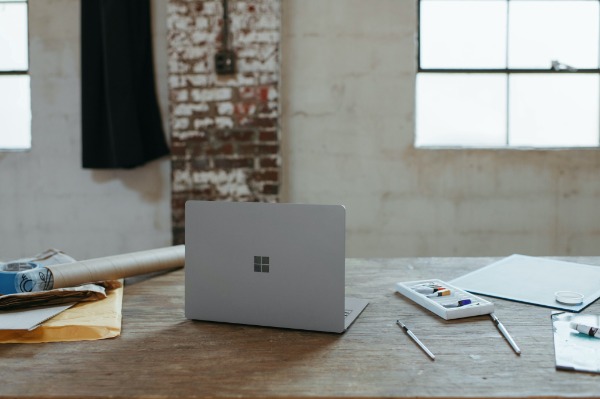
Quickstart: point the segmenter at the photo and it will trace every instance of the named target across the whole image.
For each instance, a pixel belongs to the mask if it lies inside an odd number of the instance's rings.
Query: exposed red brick
[[[210,163],[208,157],[204,157],[206,158],[194,159],[191,161],[191,165],[192,170],[205,170],[209,168]]]
[[[178,160],[172,160],[171,167],[172,165],[172,168],[179,170],[185,169],[186,165],[186,161],[177,159]]]
[[[259,135],[259,140],[262,141],[276,141],[278,140],[278,136],[277,132],[269,131],[261,131]]]
[[[184,157],[186,154],[186,147],[183,143],[175,141],[172,141],[170,151],[171,149],[171,155],[174,157]]]
[[[214,167],[221,169],[227,169],[248,168],[254,168],[254,158],[214,158]]]
[[[279,145],[260,145],[259,148],[259,154],[271,154],[276,155],[274,154],[279,154]]]
[[[219,131],[215,133],[215,139],[224,141],[228,140],[232,140],[237,142],[241,142],[254,140],[256,136],[256,132],[253,130],[222,130],[224,131]]]
[[[238,147],[238,152],[241,154],[251,154],[258,155],[275,154],[279,154],[279,145],[265,144],[245,144]]]
[[[267,102],[269,98],[269,91],[270,87],[268,86],[262,86],[257,89],[259,99],[263,102]]]
[[[236,117],[240,117],[252,115],[256,113],[257,106],[255,103],[247,102],[241,102],[236,104],[235,104],[234,108]]]
[[[211,0],[168,0],[169,25],[168,38],[171,128],[172,134],[172,161],[173,185],[172,202],[174,243],[184,243],[184,202],[189,199],[247,201],[277,201],[279,194],[280,160],[278,91],[280,38],[279,23],[264,24],[264,20],[280,22],[280,0],[229,0],[229,13],[231,18],[242,23],[231,24],[230,42],[234,50],[238,52],[238,68],[241,64],[244,70],[232,76],[218,76],[212,68],[214,54],[221,46],[222,25],[222,2]],[[217,188],[218,183],[191,181],[198,174],[208,175],[224,172],[234,176],[241,171],[245,179],[236,179],[238,185],[248,185],[240,190],[225,190]],[[272,63],[265,63],[256,50],[260,45],[275,49]],[[255,85],[247,82],[262,82]],[[256,58],[251,56],[254,51]]]
[[[241,99],[254,99],[256,91],[256,87],[251,87],[246,86],[239,88],[238,93]]]
[[[187,196],[185,196],[175,193],[173,193],[171,197],[171,201],[174,207],[180,208],[184,207],[185,203],[187,200],[188,199]]]
[[[263,187],[263,191],[262,189],[263,194],[270,195],[274,195],[279,193],[279,185],[277,184],[265,184]]]
[[[274,168],[279,167],[278,158],[279,157],[264,157],[260,159],[260,167],[263,168]]]
[[[279,176],[279,171],[277,170],[261,170],[261,171],[254,173],[252,177],[254,181],[263,181],[274,182],[278,182]]]
[[[257,127],[268,128],[276,128],[278,123],[278,119],[276,118],[255,118],[253,121],[253,125]]]
[[[219,143],[210,147],[207,152],[210,155],[218,156],[221,155],[230,155],[234,154],[234,147],[232,143],[226,143]]]
[[[204,143],[199,143],[191,142],[189,143],[188,144],[188,152],[189,156],[193,159],[200,157],[204,157],[207,156],[207,148]],[[172,169],[175,170],[177,169]]]

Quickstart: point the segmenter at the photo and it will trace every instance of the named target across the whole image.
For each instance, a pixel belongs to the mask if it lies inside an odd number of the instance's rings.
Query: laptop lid
[[[191,319],[342,333],[345,329],[345,208],[339,205],[278,204],[267,203],[187,201],[186,209],[185,316]]]

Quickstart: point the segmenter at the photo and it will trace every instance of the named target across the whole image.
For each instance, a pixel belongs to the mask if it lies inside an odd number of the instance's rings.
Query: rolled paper
[[[5,292],[4,294],[45,291],[53,289],[77,286],[83,284],[123,278],[181,267],[185,265],[185,245],[175,246],[130,253],[61,264],[54,264],[18,272],[14,276],[14,290]]]
[[[170,247],[148,250],[81,261],[65,264],[47,266],[53,277],[53,288],[59,288],[70,287],[86,283],[123,278],[181,267],[185,265],[185,245],[179,245]]]

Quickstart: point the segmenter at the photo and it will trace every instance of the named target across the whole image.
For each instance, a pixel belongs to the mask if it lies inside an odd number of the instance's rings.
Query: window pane
[[[417,75],[416,142],[416,146],[450,146],[473,147],[494,147],[506,145],[506,74],[442,74],[422,73]]]
[[[537,1],[516,0],[510,1],[509,16],[509,68],[534,68],[549,69],[553,60],[578,68],[598,68],[599,26],[599,6],[597,1],[580,1],[576,0],[562,1]]]
[[[535,74],[515,74],[510,77],[509,145],[513,146],[558,147],[597,146],[599,142],[598,132],[599,126],[598,118],[599,102],[599,75],[587,74]]]
[[[30,93],[30,78],[26,75],[5,75],[0,77],[0,149],[29,149],[31,146],[31,139],[30,126],[31,122]]]
[[[506,68],[506,2],[502,0],[468,1],[450,1],[422,0],[420,11],[420,60],[422,68],[453,68],[457,69],[470,68]]]
[[[22,71],[28,69],[28,42],[27,19],[27,3],[0,3],[0,70],[8,71],[17,70]]]

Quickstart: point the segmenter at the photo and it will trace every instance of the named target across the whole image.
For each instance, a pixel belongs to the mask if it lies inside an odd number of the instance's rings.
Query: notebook
[[[347,329],[369,303],[366,299],[345,298],[345,208],[340,205],[283,204],[267,203],[192,201],[186,202],[185,225],[186,256],[185,265],[185,316],[189,319],[340,333]]]

